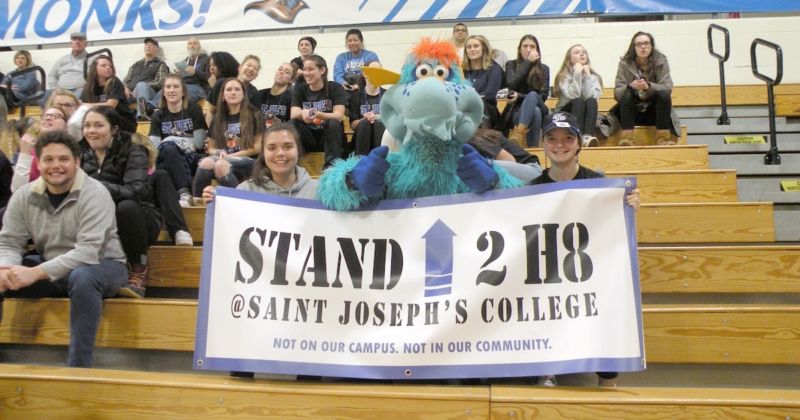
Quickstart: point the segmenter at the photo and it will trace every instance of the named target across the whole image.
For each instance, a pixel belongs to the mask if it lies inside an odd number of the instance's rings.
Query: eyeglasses
[[[640,48],[647,47],[651,46],[651,43],[648,41],[643,41],[641,42],[635,42],[634,44],[635,46]]]
[[[58,113],[46,113],[41,116],[45,120],[54,120],[59,119],[66,120],[66,118],[62,115]]]

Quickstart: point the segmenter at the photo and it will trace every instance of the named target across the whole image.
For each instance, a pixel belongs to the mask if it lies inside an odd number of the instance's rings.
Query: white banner
[[[510,18],[532,16],[558,16],[582,13],[606,13],[629,14],[652,13],[702,13],[732,11],[763,12],[787,12],[800,10],[796,0],[772,0],[768,2],[756,2],[739,0],[663,1],[634,2],[627,0],[501,0],[335,0],[40,0],[1,0],[0,5],[0,38],[6,46],[46,44],[69,41],[69,33],[77,31],[86,32],[91,41],[167,36],[184,36],[217,33],[344,25],[355,26],[366,24],[444,20],[466,21],[484,18]]]
[[[525,376],[579,372],[644,370],[638,266],[633,210],[623,204],[625,191],[633,187],[630,179],[599,179],[462,195],[381,202],[374,209],[345,213],[325,210],[316,202],[221,188],[207,210],[195,353],[196,368],[207,369],[349,377],[402,379]]]

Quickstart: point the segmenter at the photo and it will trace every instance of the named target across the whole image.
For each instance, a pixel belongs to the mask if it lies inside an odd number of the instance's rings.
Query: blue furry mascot
[[[386,146],[377,147],[367,156],[350,158],[336,163],[321,176],[317,194],[325,207],[342,211],[353,210],[372,200],[383,199],[403,199],[470,192],[481,193],[494,188],[511,188],[521,186],[522,182],[479,155],[475,149],[466,144],[479,126],[483,113],[482,99],[463,77],[455,47],[447,41],[434,41],[426,38],[413,48],[404,66],[398,83],[389,88],[381,100],[381,119],[389,132],[401,145],[399,151],[390,153]],[[378,68],[364,68],[365,74],[370,78],[369,70],[385,75],[386,71]]]

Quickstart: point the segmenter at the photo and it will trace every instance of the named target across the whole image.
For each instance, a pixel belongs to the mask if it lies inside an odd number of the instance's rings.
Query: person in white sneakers
[[[180,207],[188,207],[192,205],[192,195],[190,190],[192,182],[191,173],[196,167],[198,159],[198,152],[203,150],[206,137],[207,127],[202,110],[199,106],[188,99],[187,90],[183,78],[173,73],[165,78],[162,86],[159,109],[153,114],[150,126],[149,138],[158,150],[157,168],[167,171],[177,191]]]
[[[583,147],[598,147],[598,140],[593,134],[596,128],[598,111],[598,99],[602,93],[602,78],[591,65],[587,50],[581,44],[576,44],[568,49],[561,68],[556,76],[553,91],[558,100],[555,110],[568,112],[575,116],[579,128],[583,134],[581,139]]]

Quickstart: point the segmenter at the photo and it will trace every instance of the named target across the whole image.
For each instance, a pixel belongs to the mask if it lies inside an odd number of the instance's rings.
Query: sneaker
[[[583,138],[582,146],[585,147],[598,147],[599,145],[599,141],[596,137],[589,135],[584,135]]]
[[[539,385],[546,387],[553,387],[557,386],[556,377],[552,375],[548,375],[541,378],[539,382]]]
[[[133,263],[129,265],[129,275],[128,284],[119,289],[118,295],[122,297],[137,298],[144,298],[145,294],[145,289],[147,281],[147,266],[145,265]]]
[[[193,198],[191,194],[187,193],[181,193],[179,196],[179,203],[180,207],[184,208],[191,207],[193,204]]]
[[[193,239],[191,235],[188,231],[180,230],[175,232],[174,236],[175,246],[193,246]]]
[[[621,139],[620,139],[618,143],[618,146],[623,147],[627,147],[634,146],[634,142],[633,139],[625,138]]]
[[[675,145],[676,143],[675,141],[670,138],[664,137],[658,137],[656,140],[656,144],[659,145]]]

